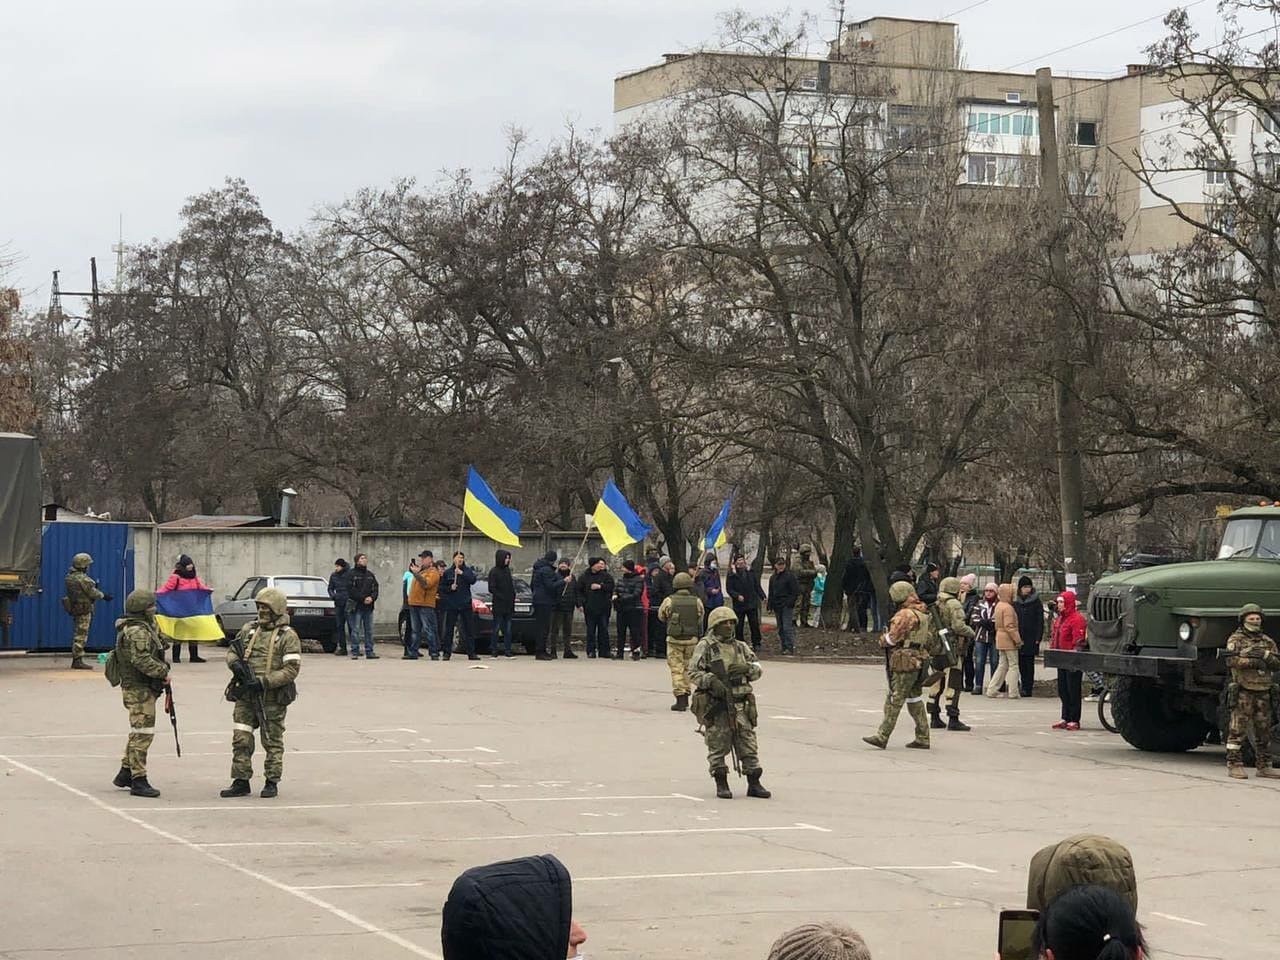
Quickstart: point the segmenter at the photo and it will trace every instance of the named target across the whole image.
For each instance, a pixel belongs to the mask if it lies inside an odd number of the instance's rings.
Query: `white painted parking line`
[[[494,761],[476,760],[461,758],[433,758],[417,760],[390,760],[394,764],[466,764],[485,767],[507,765],[516,765],[518,761],[498,760]]]
[[[515,803],[547,803],[684,800],[702,803],[701,799],[679,794],[658,795],[586,796],[470,798],[431,800],[378,801],[339,803],[291,804],[255,804],[253,810],[255,817],[268,812],[327,809],[345,809],[465,805],[505,805]],[[232,812],[239,815],[244,813],[245,805],[232,802],[215,805],[183,806],[160,806],[147,808],[149,814],[180,812]]]
[[[377,728],[366,730],[358,730],[355,732],[368,734],[385,733],[403,733],[416,734],[419,732],[415,729],[409,728]]]
[[[485,835],[460,837],[402,838],[365,840],[316,840],[244,841],[197,843],[200,847],[215,848],[264,847],[310,847],[419,844],[424,842],[433,844],[546,839],[615,838],[647,836],[726,833],[745,834],[802,831],[830,833],[831,829],[804,823],[798,823],[788,826],[678,828],[614,831],[573,831],[510,835]]]
[[[949,865],[926,865],[840,866],[750,869],[742,870],[600,876],[592,877],[573,877],[574,883],[626,881],[666,879],[691,879],[767,875],[870,872],[928,872],[974,870],[990,873],[998,872],[966,864],[953,863]]]
[[[773,716],[769,716],[767,719],[785,721],[812,721],[813,718],[803,717],[804,716],[781,715],[775,715]]]
[[[1206,927],[1208,924],[1197,921],[1165,913],[1152,911],[1152,915],[1172,921],[1199,927]]]
[[[115,807],[36,768],[24,764],[9,756],[0,755],[0,759],[67,792],[156,836],[192,850],[222,866],[320,909],[345,922],[426,960],[444,960],[439,955],[418,945],[391,931],[385,929],[313,895],[306,889],[286,884],[258,871],[237,864],[182,837],[157,827],[119,808]]]
[[[388,754],[414,754],[431,755],[443,753],[464,753],[481,752],[495,755],[498,751],[482,747],[435,749],[427,747],[392,747],[388,748],[372,747],[344,749],[291,749],[286,747],[285,754],[289,757],[315,755],[365,755]],[[47,754],[12,754],[15,758],[32,760],[47,759],[91,759],[96,760],[116,758],[119,754],[97,755],[80,753],[74,754]],[[183,756],[196,757],[229,756],[229,750],[188,752]],[[113,734],[112,738],[127,738],[127,731],[123,734]],[[187,737],[185,730],[181,735]],[[218,736],[226,735],[225,731]]]

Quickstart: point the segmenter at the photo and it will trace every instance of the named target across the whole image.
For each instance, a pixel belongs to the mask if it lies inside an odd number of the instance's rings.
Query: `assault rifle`
[[[170,682],[166,680],[164,686],[164,692],[165,696],[164,705],[164,712],[169,715],[175,736],[175,744],[177,756],[181,758],[181,749],[178,732],[178,726],[172,688]]]
[[[238,699],[247,698],[254,714],[265,749],[266,743],[266,718],[263,694],[265,689],[259,678],[256,677],[251,664],[246,655],[242,639],[238,636],[230,643],[230,648],[237,658],[232,670],[238,685]]]

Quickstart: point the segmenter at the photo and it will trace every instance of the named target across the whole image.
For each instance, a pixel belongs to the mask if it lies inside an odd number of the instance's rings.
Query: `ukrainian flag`
[[[480,531],[494,541],[507,545],[520,546],[518,535],[521,522],[521,512],[503,506],[474,467],[470,467],[464,499],[464,516]]]
[[[725,502],[703,538],[701,547],[702,551],[717,550],[727,543],[726,526],[731,507],[733,496],[731,495]]]
[[[212,600],[212,591],[203,589],[165,591],[156,595],[156,621],[161,632],[175,641],[216,642],[224,639],[224,634],[214,614]]]
[[[615,484],[612,478],[607,481],[593,516],[595,523],[609,551],[615,554],[629,544],[642,541],[652,527],[643,523]]]

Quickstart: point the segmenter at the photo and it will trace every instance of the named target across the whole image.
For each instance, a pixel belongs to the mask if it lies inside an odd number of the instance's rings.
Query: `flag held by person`
[[[175,641],[215,642],[223,640],[225,635],[214,614],[211,589],[186,589],[156,593],[156,620],[159,631]]]
[[[498,543],[520,547],[519,534],[521,519],[520,512],[504,506],[496,497],[490,488],[474,467],[469,467],[468,477],[464,500],[464,515],[479,531]]]
[[[652,527],[643,523],[611,478],[605,486],[593,515],[596,527],[610,552],[616,554],[626,545],[642,541]]]
[[[726,527],[731,507],[733,496],[732,495],[725,501],[716,517],[707,531],[702,541],[701,549],[705,551],[718,549],[726,544],[728,540]]]

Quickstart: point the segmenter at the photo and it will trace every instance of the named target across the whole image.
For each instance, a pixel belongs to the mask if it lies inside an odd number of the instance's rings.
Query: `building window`
[[[1075,124],[1075,144],[1082,146],[1098,146],[1098,123],[1095,121],[1080,121]]]
[[[1227,184],[1229,169],[1228,165],[1221,161],[1211,160],[1207,162],[1206,171],[1206,184],[1210,186],[1221,186]]]
[[[1237,130],[1237,120],[1238,114],[1234,111],[1227,111],[1219,114],[1218,119],[1222,134],[1226,136],[1234,136]]]
[[[1273,135],[1280,134],[1280,104],[1268,104],[1259,110],[1258,118],[1261,128],[1267,133]]]
[[[1038,181],[1038,165],[1034,157],[1018,155],[990,154],[969,154],[967,161],[967,183],[979,185],[1008,186],[1034,186]]]
[[[1100,190],[1096,174],[1092,171],[1073,172],[1068,172],[1068,190],[1073,196],[1096,197],[1100,195]]]
[[[971,154],[968,158],[968,184],[989,184],[993,185],[997,183],[997,157],[993,154]]]
[[[974,111],[969,114],[969,131],[981,135],[1011,135],[1025,137],[1038,136],[1038,118],[1033,115]]]

